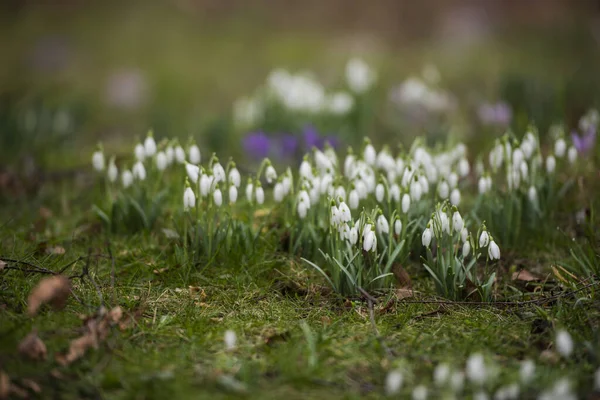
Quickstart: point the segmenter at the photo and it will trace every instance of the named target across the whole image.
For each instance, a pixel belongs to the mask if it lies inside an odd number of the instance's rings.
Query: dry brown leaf
[[[154,274],[159,275],[169,270],[168,269],[167,267],[163,267],[165,268],[155,269],[153,271]]]
[[[52,217],[52,212],[49,208],[42,206],[41,208],[40,206],[39,213],[40,217],[46,220]]]
[[[2,260],[0,260],[0,271],[4,270],[7,264],[7,263]]]
[[[71,290],[69,279],[61,275],[57,275],[46,278],[39,282],[37,286],[31,292],[28,299],[28,314],[31,316],[35,315],[42,304],[49,303],[56,309],[63,309]]]
[[[86,334],[71,341],[68,352],[64,355],[58,354],[56,357],[57,362],[62,366],[66,366],[72,363],[82,357],[90,347],[97,347],[97,341],[95,336],[90,333],[86,333]]]
[[[22,382],[23,386],[27,388],[33,392],[37,394],[39,394],[41,393],[41,389],[40,385],[36,382],[30,379],[23,379]]]
[[[11,391],[11,384],[9,376],[3,371],[0,371],[0,399],[7,399]]]
[[[58,246],[53,246],[46,248],[46,253],[52,255],[64,255],[66,251],[65,251],[64,247],[60,246],[56,245]]]
[[[413,297],[413,290],[409,288],[398,288],[400,289],[396,289],[396,297],[400,300],[407,298]]]
[[[199,297],[201,301],[202,300],[206,299],[207,296],[203,288],[193,286],[189,286],[189,292],[191,297]]]
[[[541,278],[533,274],[529,271],[525,269],[522,270],[514,272],[511,277],[511,280],[516,281],[516,280],[526,282],[534,282],[541,281]]]
[[[45,360],[47,353],[47,349],[43,341],[38,337],[37,332],[32,331],[21,341],[18,347],[18,350],[20,354],[32,360]]]
[[[402,288],[411,288],[412,286],[411,278],[407,272],[400,264],[396,263],[392,266],[392,271],[396,279],[398,286]]]

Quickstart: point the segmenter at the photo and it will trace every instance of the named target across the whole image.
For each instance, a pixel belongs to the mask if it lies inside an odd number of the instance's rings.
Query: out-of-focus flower
[[[572,131],[571,136],[574,145],[577,150],[580,154],[584,154],[590,151],[594,146],[596,138],[596,127],[591,126],[581,135],[576,132],[578,131]]]
[[[363,60],[359,58],[354,58],[349,60],[346,66],[346,80],[351,90],[357,93],[362,93],[369,89],[375,82],[377,78],[376,72]]]
[[[314,126],[310,125],[306,125],[304,128],[302,133],[305,145],[308,151],[314,147],[321,149],[324,141],[320,138],[318,133]]]
[[[264,112],[263,107],[259,100],[251,98],[244,97],[239,99],[234,102],[233,109],[233,118],[236,125],[241,126],[250,127],[258,123]]]
[[[247,135],[243,140],[243,146],[245,151],[252,157],[258,159],[264,158],[268,155],[270,148],[271,142],[269,138],[262,132],[255,132]]]
[[[145,78],[141,71],[134,69],[128,69],[115,72],[109,76],[106,86],[106,92],[105,97],[108,104],[119,108],[132,110],[140,107],[144,101],[147,95],[147,83]]]
[[[342,115],[346,114],[353,108],[354,104],[354,100],[352,96],[346,92],[338,92],[329,96],[328,100],[327,105],[328,110],[333,114],[338,115]]]
[[[290,158],[296,155],[298,148],[298,139],[294,135],[288,134],[284,134],[279,140],[280,155],[285,158]]]
[[[503,127],[507,126],[511,123],[512,117],[512,109],[507,103],[503,102],[498,102],[494,104],[486,103],[480,105],[477,111],[478,117],[481,123],[485,125],[491,125]]]

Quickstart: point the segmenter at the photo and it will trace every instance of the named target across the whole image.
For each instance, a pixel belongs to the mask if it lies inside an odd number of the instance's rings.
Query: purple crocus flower
[[[510,107],[507,103],[503,102],[499,102],[494,104],[485,103],[479,106],[478,111],[478,116],[481,122],[486,125],[490,125],[505,126],[509,125],[512,119],[512,111]]]
[[[332,148],[337,149],[338,149],[340,145],[340,141],[338,137],[334,135],[329,135],[325,138],[324,142],[329,144]]]
[[[243,140],[243,146],[245,151],[252,157],[256,159],[259,159],[267,157],[270,147],[270,139],[262,132],[255,132],[247,135]]]
[[[578,152],[578,153],[582,154],[586,153],[594,147],[596,136],[596,128],[592,126],[587,129],[586,134],[579,135],[575,129],[571,133],[571,137],[574,145]]]
[[[280,142],[280,153],[282,158],[290,158],[296,155],[298,147],[298,139],[294,135],[286,134],[281,137]]]
[[[319,136],[317,130],[311,125],[306,125],[303,131],[303,136],[306,148],[309,150],[313,148],[313,147],[322,148],[323,144],[323,140]]]

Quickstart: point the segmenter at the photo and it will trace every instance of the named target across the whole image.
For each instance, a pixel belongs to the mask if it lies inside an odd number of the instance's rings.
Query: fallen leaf
[[[413,297],[413,290],[409,288],[398,288],[400,289],[396,289],[396,297],[400,300],[407,298]]]
[[[0,371],[0,399],[7,399],[11,391],[11,384],[9,376],[3,371]]]
[[[23,379],[22,382],[23,386],[27,388],[33,392],[37,394],[39,394],[41,393],[41,389],[40,385],[36,382],[30,379]]]
[[[35,315],[42,304],[48,303],[56,309],[62,309],[66,304],[66,302],[71,290],[69,279],[61,275],[58,275],[46,278],[39,282],[37,286],[31,292],[28,299],[28,314],[31,316]]]
[[[20,354],[32,360],[45,360],[47,353],[47,349],[43,341],[38,337],[37,332],[33,331],[26,336],[20,343],[18,346],[18,350]]]
[[[0,271],[4,270],[7,264],[7,263],[1,260],[0,261]]]
[[[409,288],[409,290],[412,286],[411,278],[407,272],[400,264],[396,263],[392,266],[392,271],[394,275],[395,276],[399,287],[404,288]]]
[[[97,347],[97,339],[90,333],[88,333],[71,341],[68,352],[65,355],[59,354],[56,357],[57,362],[63,366],[67,366],[80,358],[86,353],[89,348],[93,347]]]
[[[168,269],[167,267],[163,267],[165,268],[155,269],[153,271],[154,274],[159,275],[169,270]]]
[[[65,251],[64,247],[60,246],[52,246],[47,248],[46,249],[46,253],[52,255],[64,255],[66,251]]]
[[[206,299],[207,296],[203,288],[193,286],[189,286],[189,289],[190,297],[199,297],[201,301],[202,300]]]
[[[534,282],[539,281],[542,279],[541,278],[533,274],[529,271],[525,269],[522,270],[514,272],[511,277],[511,280],[515,281],[517,280],[525,282]]]

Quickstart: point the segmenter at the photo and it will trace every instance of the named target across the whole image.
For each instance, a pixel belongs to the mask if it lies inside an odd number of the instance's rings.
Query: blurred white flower
[[[521,362],[519,373],[521,382],[525,384],[527,384],[532,381],[533,377],[534,379],[535,371],[536,367],[534,362],[533,361],[528,359]]]
[[[557,332],[556,337],[556,349],[559,354],[566,358],[568,358],[572,354],[574,346],[573,341],[570,334],[565,330],[562,329]]]
[[[362,93],[368,90],[375,82],[377,78],[376,72],[363,60],[359,58],[352,58],[346,65],[346,80],[350,89],[357,93]]]
[[[400,390],[402,386],[403,382],[403,374],[398,370],[392,370],[387,374],[385,386],[387,395],[393,395],[397,394]]]
[[[338,92],[329,96],[327,104],[327,107],[330,112],[335,115],[344,115],[348,113],[354,106],[354,98],[349,94],[345,92]]]
[[[92,164],[95,170],[99,172],[103,171],[105,167],[105,158],[103,152],[100,150],[98,150],[92,154]]]
[[[235,349],[237,341],[237,337],[235,332],[231,330],[227,330],[224,335],[224,338],[225,346],[227,350],[231,350]]]

